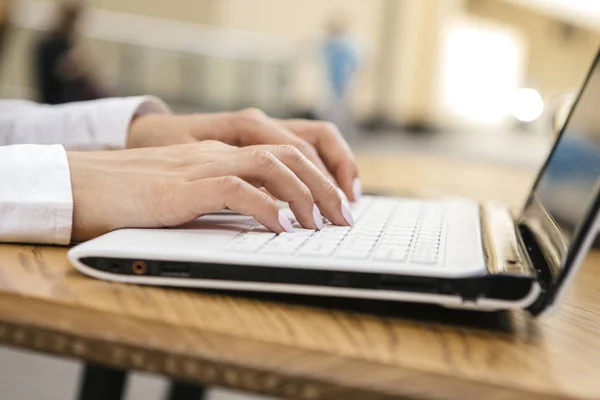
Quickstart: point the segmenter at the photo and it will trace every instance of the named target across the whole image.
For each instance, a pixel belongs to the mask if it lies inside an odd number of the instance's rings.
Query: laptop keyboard
[[[273,234],[258,226],[241,233],[229,244],[229,249],[236,252],[279,255],[290,255],[302,257],[332,257],[348,259],[369,259],[399,263],[410,263],[430,265],[436,265],[440,263],[444,241],[446,207],[444,203],[400,200],[396,199],[366,197],[352,210],[356,222],[353,228],[336,226],[328,224],[320,231],[298,228],[292,233]]]

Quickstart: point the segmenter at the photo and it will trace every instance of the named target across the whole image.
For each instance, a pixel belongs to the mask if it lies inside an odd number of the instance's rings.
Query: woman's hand
[[[258,109],[247,109],[240,112],[208,114],[182,115],[145,115],[135,118],[130,127],[128,142],[129,148],[151,147],[211,140],[217,140],[228,144],[242,147],[256,145],[290,145],[296,148],[328,178],[339,186],[350,200],[357,202],[361,195],[361,187],[357,175],[357,169],[352,152],[335,125],[326,122],[302,120],[279,120],[271,118]]]
[[[323,227],[323,218],[319,210],[333,223],[339,225],[353,225],[351,212],[333,184],[296,147],[289,145],[265,145],[240,148],[215,141],[205,141],[197,143],[173,146],[104,152],[68,152],[74,203],[73,229],[72,236],[74,241],[86,240],[116,229],[130,227],[144,228],[177,226],[193,220],[204,214],[227,208],[252,217],[276,233],[292,230],[292,224],[280,213],[276,202],[259,188],[263,187],[276,198],[289,203],[299,223],[306,228],[317,229]]]

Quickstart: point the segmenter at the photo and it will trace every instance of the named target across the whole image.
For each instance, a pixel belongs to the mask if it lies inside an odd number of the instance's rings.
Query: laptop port
[[[147,264],[143,261],[134,261],[132,264],[132,270],[134,274],[139,275],[145,275],[147,271]]]
[[[183,263],[161,263],[159,266],[159,276],[182,277],[191,277],[191,269],[189,264]]]

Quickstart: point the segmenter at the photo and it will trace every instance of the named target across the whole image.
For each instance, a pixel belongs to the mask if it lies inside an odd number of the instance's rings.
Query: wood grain
[[[524,313],[476,313],[412,304],[369,302],[343,302],[332,299],[307,300],[296,297],[244,296],[221,293],[131,286],[99,281],[81,275],[66,263],[65,248],[9,245],[0,245],[0,342],[44,352],[169,375],[179,378],[287,398],[310,399],[336,398],[345,399],[418,398],[453,399],[560,398],[579,399],[600,397],[600,274],[595,270],[600,264],[600,253],[591,253],[564,302],[554,314],[534,321]],[[398,192],[428,187],[427,194],[439,191],[486,200],[499,200],[517,207],[526,194],[535,171],[428,158],[359,157],[365,188]]]

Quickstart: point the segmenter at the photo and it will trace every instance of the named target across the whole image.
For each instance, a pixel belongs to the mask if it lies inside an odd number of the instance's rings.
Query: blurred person
[[[2,64],[2,58],[3,50],[5,46],[7,40],[9,25],[9,4],[8,0],[0,0],[0,69]]]
[[[40,101],[49,104],[60,104],[70,102],[96,99],[109,96],[109,91],[101,85],[94,75],[88,61],[81,48],[77,48],[77,37],[80,21],[84,10],[82,5],[77,1],[63,3],[59,5],[55,22],[48,33],[43,36],[35,49],[34,60],[35,79],[37,86]]]
[[[323,53],[326,69],[326,74],[331,100],[325,112],[325,117],[340,126],[343,132],[350,134],[355,130],[353,119],[348,96],[350,88],[355,78],[359,63],[359,56],[358,47],[350,32],[349,24],[345,18],[337,16],[330,20],[326,29],[326,37],[323,46]]]
[[[338,185],[350,200],[357,201],[360,195],[356,167],[349,147],[333,125],[316,121],[272,119],[257,110],[209,114],[171,115],[161,101],[150,96],[118,99],[106,99],[55,106],[43,105],[26,101],[0,100],[0,219],[0,242],[24,242],[62,244],[87,240],[116,229],[128,227],[149,228],[181,225],[205,214],[227,208],[251,216],[276,233],[292,230],[290,222],[281,214],[273,197],[288,203],[300,224],[309,229],[319,229],[323,223],[322,214],[336,225],[351,225],[353,221],[349,208],[338,191]]]
[[[327,66],[327,76],[331,91],[334,97],[338,101],[345,101],[348,90],[356,71],[358,63],[358,54],[356,46],[349,34],[349,30],[347,22],[344,19],[336,18],[330,21],[327,30],[327,35],[324,46],[324,54]]]

